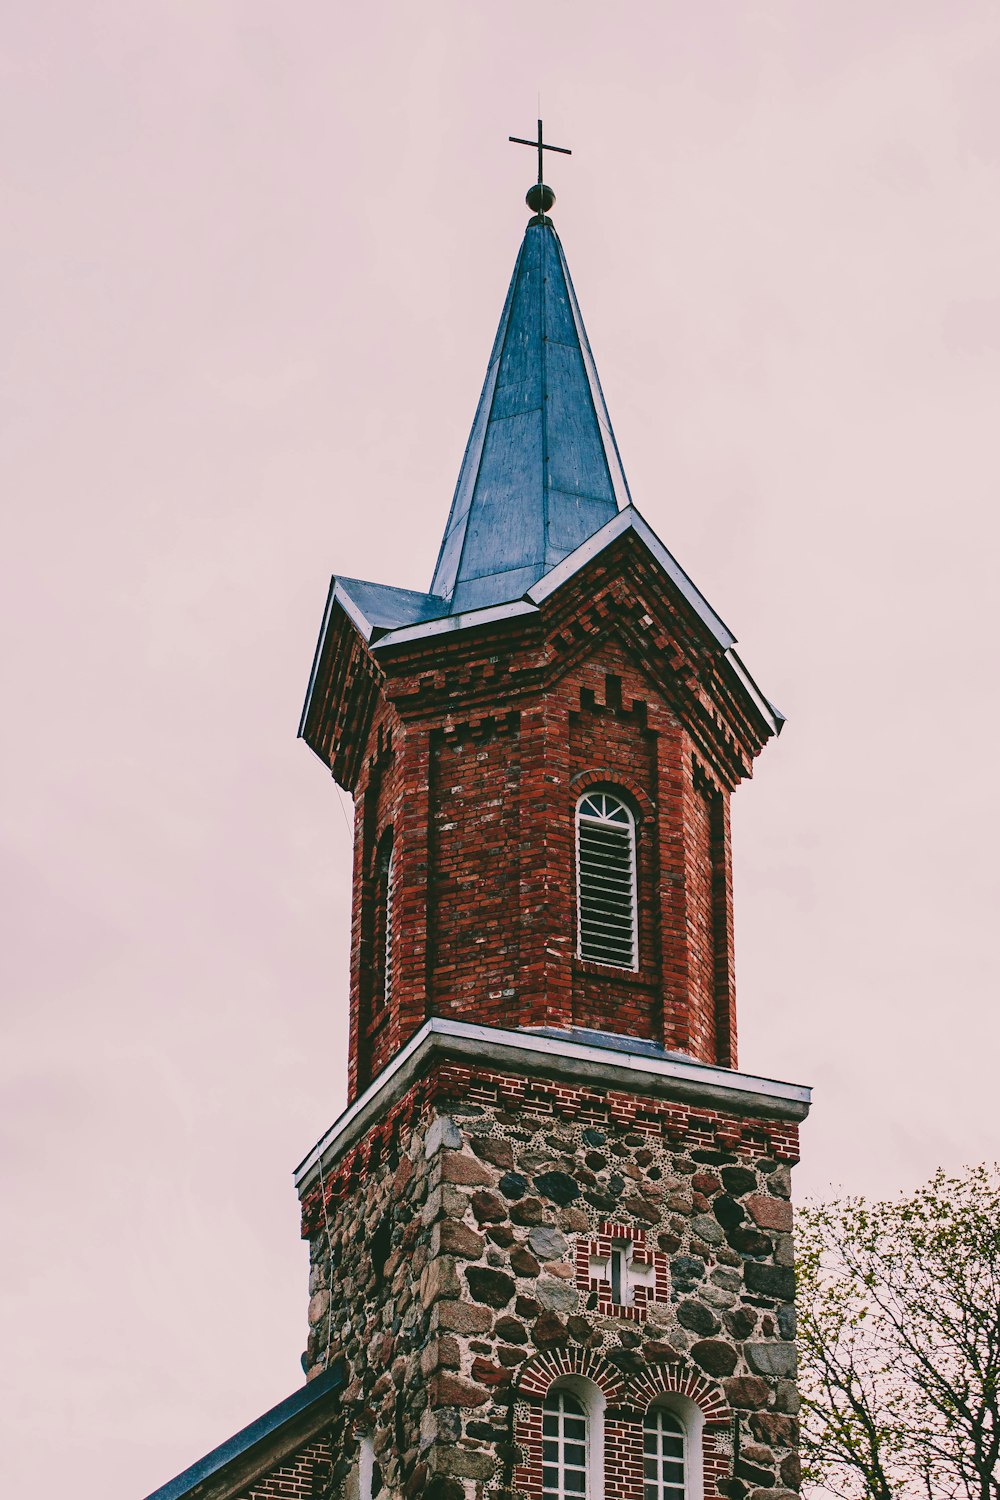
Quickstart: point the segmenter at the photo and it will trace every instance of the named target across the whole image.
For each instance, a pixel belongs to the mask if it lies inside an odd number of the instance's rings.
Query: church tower
[[[633,505],[543,176],[540,171],[428,592],[337,576],[330,587],[299,732],[355,802],[348,1107],[296,1170],[311,1261],[304,1388],[150,1498],[161,1500],[790,1500],[799,1485],[791,1181],[810,1090],[737,1071],[729,797],[783,721],[743,666],[728,628]]]
[[[736,655],[733,635],[633,505],[562,246],[548,214],[554,195],[538,181],[428,593],[337,576],[332,583],[299,732],[355,801],[349,1107],[296,1173],[312,1260],[307,1376],[343,1369],[331,1495],[368,1499],[680,1500],[789,1494],[798,1484],[790,1174],[809,1091],[737,1072],[729,796],[782,722]]]

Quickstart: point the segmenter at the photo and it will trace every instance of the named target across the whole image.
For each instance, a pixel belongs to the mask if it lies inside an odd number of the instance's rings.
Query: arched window
[[[702,1500],[704,1492],[702,1445],[704,1413],[694,1401],[679,1393],[664,1393],[646,1412],[643,1432],[644,1500]]]
[[[380,840],[376,862],[376,903],[374,941],[375,969],[374,1003],[377,1007],[387,1004],[391,997],[393,970],[393,908],[394,858],[392,831],[388,829]]]
[[[630,969],[638,968],[637,942],[635,820],[630,807],[620,797],[609,791],[590,791],[580,798],[576,812],[578,939],[578,957],[601,964]]]
[[[649,1409],[644,1421],[644,1500],[686,1500],[687,1492],[685,1466],[686,1433],[683,1423],[672,1411],[661,1407]]]
[[[586,1500],[591,1495],[588,1481],[589,1453],[588,1417],[582,1401],[571,1391],[561,1388],[547,1394],[543,1407],[542,1432],[542,1500]]]

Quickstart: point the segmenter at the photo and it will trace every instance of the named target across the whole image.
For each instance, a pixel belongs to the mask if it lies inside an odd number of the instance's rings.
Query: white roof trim
[[[780,733],[783,721],[779,721],[772,707],[763,696],[735,651],[731,648],[725,652],[725,659],[756,707],[762,718],[772,734],[776,735]]]
[[[736,638],[633,505],[622,510],[591,537],[551,569],[520,600],[391,629],[372,642],[375,626],[368,620],[348,591],[336,580],[328,601],[320,637],[320,648],[325,637],[333,604],[338,602],[374,652],[411,641],[427,639],[536,613],[539,605],[625,532],[633,532],[699,615],[723,649],[723,657],[734,677],[752,702],[769,732],[777,736],[783,722],[767,701],[733,648]],[[320,651],[318,647],[303,713],[303,725],[311,699]]]
[[[410,626],[399,627],[388,632],[372,645],[372,650],[378,650],[391,645],[453,632],[527,614],[537,613],[537,606],[524,600],[520,600],[509,603],[440,618]]]
[[[736,643],[735,637],[673,556],[662,543],[633,505],[621,511],[590,538],[553,568],[528,591],[527,598],[539,603],[560,587],[581,568],[626,531],[634,532],[709,628],[725,650]]]
[[[295,1170],[294,1179],[300,1196],[331,1158],[340,1155],[410,1086],[433,1054],[440,1053],[494,1066],[507,1066],[519,1071],[554,1073],[607,1088],[631,1088],[644,1093],[698,1101],[739,1114],[751,1109],[766,1117],[798,1121],[804,1119],[810,1107],[811,1089],[683,1059],[627,1052],[529,1032],[505,1030],[435,1017],[429,1019],[363,1094],[339,1118]]]
[[[553,593],[595,556],[602,551],[624,532],[631,529],[632,508],[624,508],[589,538],[552,568],[528,590],[527,597],[538,605]]]
[[[335,580],[331,580],[331,584],[329,588],[321,627],[315,650],[298,730],[298,737],[304,736],[306,722],[311,706],[317,677],[335,597]]]
[[[366,642],[370,642],[375,627],[364,615],[353,598],[340,583],[336,581],[333,592],[333,597],[340,605],[362,635]]]

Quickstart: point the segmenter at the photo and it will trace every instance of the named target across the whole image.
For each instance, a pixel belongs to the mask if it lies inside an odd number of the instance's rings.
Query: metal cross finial
[[[537,141],[523,138],[509,137],[510,142],[528,145],[537,148],[538,156],[538,176],[537,181],[540,186],[543,182],[543,154],[545,150],[555,151],[561,154],[572,154],[571,149],[558,147],[549,145],[543,141],[543,130],[542,121],[538,119],[538,126]]]

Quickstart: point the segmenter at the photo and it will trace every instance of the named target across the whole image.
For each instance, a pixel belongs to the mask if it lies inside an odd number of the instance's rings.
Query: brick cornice
[[[798,1123],[809,1113],[810,1089],[702,1065],[683,1058],[624,1052],[526,1032],[514,1032],[431,1018],[307,1155],[294,1174],[307,1227],[322,1209],[321,1193],[328,1200],[351,1190],[372,1162],[388,1150],[403,1120],[412,1119],[437,1098],[482,1096],[513,1110],[599,1121],[606,1118],[675,1139],[693,1138],[699,1146],[758,1153],[765,1149],[786,1162],[798,1160]]]

